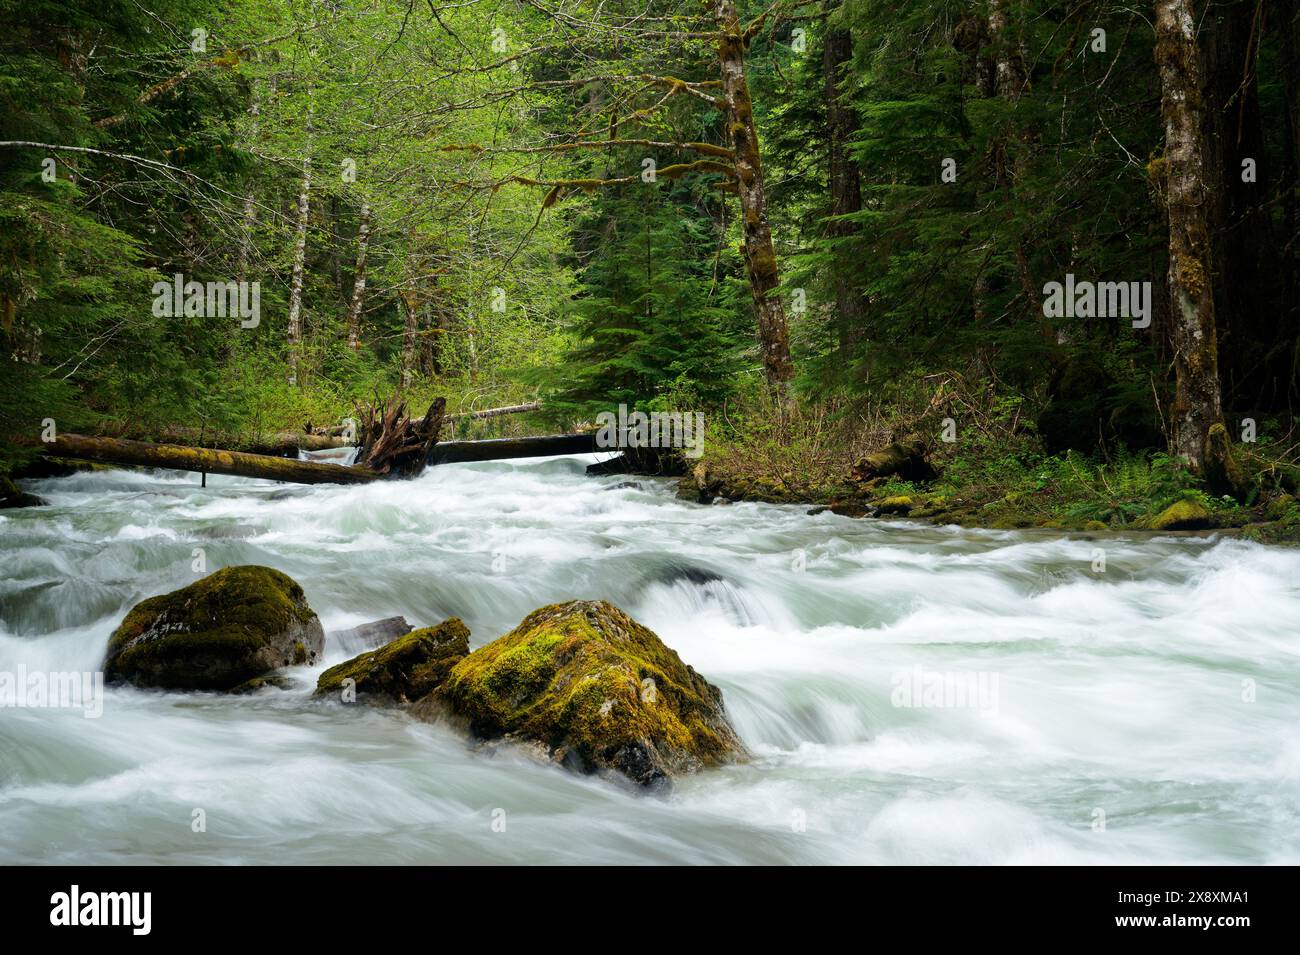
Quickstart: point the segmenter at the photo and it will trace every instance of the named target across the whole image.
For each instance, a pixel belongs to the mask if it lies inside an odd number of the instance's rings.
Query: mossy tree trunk
[[[112,464],[182,470],[309,484],[326,483],[353,484],[368,483],[382,476],[368,469],[302,461],[266,455],[64,433],[43,447],[47,455]]]
[[[766,200],[759,144],[745,68],[745,57],[748,41],[738,16],[734,0],[713,0],[713,13],[718,29],[718,48],[723,100],[727,119],[729,141],[733,147],[737,189],[742,214],[743,250],[747,274],[754,301],[761,357],[768,383],[782,393],[793,376],[786,311],[777,290],[779,277]]]
[[[1222,420],[1215,315],[1211,274],[1211,247],[1207,223],[1208,199],[1205,178],[1200,65],[1192,0],[1157,0],[1155,57],[1161,80],[1161,108],[1165,131],[1165,149],[1161,166],[1169,234],[1168,284],[1171,303],[1170,325],[1176,378],[1176,394],[1170,416],[1173,451],[1198,473],[1204,469],[1208,431]]]

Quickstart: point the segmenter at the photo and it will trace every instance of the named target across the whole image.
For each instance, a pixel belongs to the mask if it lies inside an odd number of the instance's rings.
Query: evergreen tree
[[[556,367],[546,374],[546,407],[560,415],[587,417],[621,404],[645,409],[660,400],[688,397],[708,405],[725,396],[739,367],[742,344],[748,341],[743,312],[736,302],[736,280],[720,277],[717,266],[719,241],[713,221],[678,195],[668,195],[668,185],[647,185],[599,198],[584,228],[596,232],[594,249],[581,274],[581,291],[573,306],[572,343]]]

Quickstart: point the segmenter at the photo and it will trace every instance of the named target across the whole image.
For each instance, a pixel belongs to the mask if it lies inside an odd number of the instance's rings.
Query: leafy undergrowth
[[[1202,482],[1164,452],[1115,449],[1090,455],[1075,451],[1047,455],[1018,398],[991,397],[978,405],[967,400],[961,419],[950,413],[954,403],[893,405],[889,413],[878,407],[829,403],[781,407],[759,395],[741,408],[730,408],[710,423],[704,454],[683,486],[682,496],[826,505],[851,516],[882,512],[965,526],[1093,530],[1149,527],[1171,506],[1185,500],[1205,509],[1207,528],[1240,528],[1244,536],[1267,541],[1300,541],[1300,506],[1295,497],[1300,470],[1293,441],[1265,438],[1233,447],[1249,481],[1240,497],[1210,494]],[[864,455],[907,435],[920,435],[929,447],[928,458],[940,474],[925,482],[886,477],[857,482],[849,474]]]

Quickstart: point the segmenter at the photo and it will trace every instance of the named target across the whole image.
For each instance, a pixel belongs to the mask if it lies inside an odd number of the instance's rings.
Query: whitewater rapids
[[[576,598],[608,599],[654,630],[690,664],[718,686],[753,761],[683,780],[668,798],[642,796],[505,751],[474,752],[455,733],[390,712],[311,701],[317,670],[296,669],[294,688],[246,697],[107,689],[98,719],[72,709],[0,707],[0,863],[1292,863],[1300,860],[1300,551],[1228,540],[980,531],[808,514],[806,507],[745,504],[705,507],[676,501],[667,480],[584,476],[585,457],[439,466],[413,482],[301,488],[233,478],[172,473],[99,472],[30,483],[52,506],[0,513],[0,670],[97,671],[111,631],[136,601],[193,582],[198,548],[207,571],[248,562],[279,568],[301,583],[328,634],[397,613],[419,627],[460,615],[482,646],[543,604]],[[922,687],[980,679],[974,699],[928,698]],[[359,651],[327,636],[326,666]]]

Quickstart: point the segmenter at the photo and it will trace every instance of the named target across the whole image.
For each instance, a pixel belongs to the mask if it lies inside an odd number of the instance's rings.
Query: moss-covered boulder
[[[323,647],[324,635],[319,619],[309,607],[301,587],[287,575],[270,568],[250,565],[224,568],[180,590],[147,599],[134,607],[110,638],[104,666],[106,680],[145,687],[228,691],[283,666],[314,664]]]
[[[880,516],[893,515],[906,516],[913,508],[913,501],[911,497],[906,495],[898,495],[884,498],[879,502],[878,511]]]
[[[878,510],[877,506],[859,498],[851,498],[849,499],[833,499],[829,507],[830,511],[836,515],[853,518],[859,518],[875,516]]]
[[[673,777],[743,757],[745,749],[725,716],[721,692],[679,659],[655,634],[606,601],[575,601],[541,608],[528,616],[513,631],[468,655],[454,666],[435,699],[469,724],[470,731],[482,739],[505,739],[539,746],[552,759],[578,772],[618,774],[646,787],[665,786]]]
[[[43,506],[48,503],[42,498],[23,491],[7,476],[0,475],[0,509],[39,506]]]
[[[1213,518],[1208,509],[1198,502],[1191,500],[1182,500],[1173,504],[1151,520],[1149,526],[1153,530],[1162,531],[1207,529],[1214,526]]]
[[[895,476],[902,480],[921,482],[931,481],[937,477],[937,472],[927,459],[927,444],[918,436],[911,436],[890,444],[883,449],[861,458],[850,470],[850,481],[862,484],[874,479]]]
[[[454,665],[469,653],[468,640],[470,632],[459,618],[450,618],[437,626],[415,630],[397,638],[375,650],[363,653],[349,661],[327,669],[318,680],[315,695],[344,698],[348,691],[354,692],[357,701],[405,703],[414,701],[426,696],[441,685]]]

